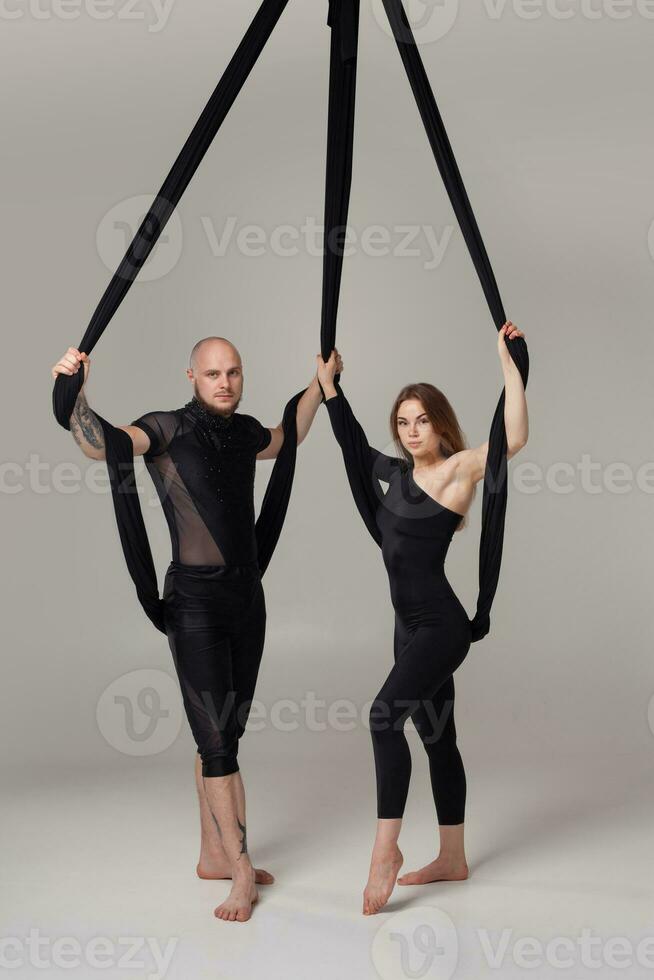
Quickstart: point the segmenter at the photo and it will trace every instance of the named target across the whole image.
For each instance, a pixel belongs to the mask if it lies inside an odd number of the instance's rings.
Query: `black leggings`
[[[411,756],[409,746],[403,730],[407,717],[411,716],[428,756],[432,789],[439,825],[454,825],[464,822],[466,791],[465,769],[456,742],[454,715],[454,686],[453,673],[467,655],[471,640],[434,625],[422,625],[409,631],[396,614],[394,644],[395,664],[371,707],[370,726],[374,752],[377,783],[377,818],[401,818],[404,812],[411,774]]]
[[[192,566],[172,562],[167,571],[163,595],[166,613],[166,628],[188,720],[202,760],[202,772],[204,777],[223,776],[238,771],[238,742],[245,728],[253,697],[264,644],[266,612],[264,595],[258,565]]]

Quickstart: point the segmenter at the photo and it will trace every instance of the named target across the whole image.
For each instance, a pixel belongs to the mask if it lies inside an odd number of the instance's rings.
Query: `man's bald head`
[[[191,352],[189,360],[189,366],[192,371],[195,371],[201,355],[208,353],[210,346],[217,354],[232,353],[238,363],[242,367],[240,354],[234,344],[222,337],[213,336],[199,340],[194,346]]]

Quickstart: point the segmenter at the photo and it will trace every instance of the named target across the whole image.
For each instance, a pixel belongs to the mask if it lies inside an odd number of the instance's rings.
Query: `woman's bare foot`
[[[368,882],[364,891],[363,904],[363,915],[377,914],[386,904],[393,890],[399,870],[403,862],[403,856],[397,844],[385,849],[373,849]]]
[[[196,872],[198,877],[205,880],[218,880],[231,879],[232,875],[228,859],[223,850],[221,855],[212,855],[203,853],[196,868]],[[271,884],[275,881],[274,876],[264,869],[255,869],[255,882],[258,884]]]
[[[398,879],[398,885],[417,885],[440,881],[456,881],[468,879],[469,871],[465,858],[448,858],[440,855],[436,860],[417,871],[407,873]]]
[[[254,868],[235,878],[228,898],[214,910],[214,915],[225,921],[236,921],[243,922],[249,920],[253,906],[258,899],[258,893],[255,886]]]

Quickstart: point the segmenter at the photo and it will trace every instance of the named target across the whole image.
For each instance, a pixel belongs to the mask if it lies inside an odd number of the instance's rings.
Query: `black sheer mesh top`
[[[144,430],[150,440],[150,448],[143,458],[157,490],[170,531],[173,561],[189,565],[247,564],[257,560],[254,505],[255,457],[271,442],[272,432],[252,416],[236,413],[226,418],[208,411],[194,398],[181,409],[148,413],[130,423]]]

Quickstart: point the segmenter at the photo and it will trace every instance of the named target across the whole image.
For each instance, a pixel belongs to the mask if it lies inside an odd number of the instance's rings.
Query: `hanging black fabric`
[[[326,181],[325,196],[322,316],[321,325],[321,345],[323,357],[328,358],[335,343],[336,329],[352,176],[359,20],[359,0],[330,0],[328,24],[332,27],[330,62]]]
[[[251,71],[289,0],[264,0],[236,52],[183,147],[97,307],[78,348],[88,354],[92,351],[149,255]],[[134,479],[133,443],[127,434],[98,415],[104,433],[107,464],[118,528],[128,568],[144,610],[156,627],[164,633],[163,604],[159,596],[156,574]],[[260,570],[263,574],[270,560],[282,526],[292,487],[296,454],[296,412],[303,390],[288,401],[283,414],[284,443],[273,467],[256,526]],[[53,410],[58,423],[70,430],[70,418],[83,381],[83,370],[73,376],[59,375],[53,388]]]
[[[90,354],[147,258],[237,96],[289,0],[264,0],[248,31],[190,135],[96,309],[78,348]],[[325,245],[321,331],[322,356],[327,359],[334,345],[352,172],[359,8],[359,0],[329,0],[329,22],[332,32],[325,216]],[[383,0],[432,148],[498,330],[505,317],[495,278],[401,1]],[[118,525],[127,563],[143,607],[157,628],[164,630],[155,572],[134,482],[132,442],[128,435],[99,416],[105,435],[106,455]],[[480,639],[489,631],[490,611],[499,576],[507,495],[506,478],[506,435],[504,425],[504,395],[503,391],[492,422],[484,487],[477,612],[473,622],[473,640]],[[271,475],[257,525],[261,570],[267,566],[281,529],[293,479],[296,448],[295,414],[302,391],[289,400],[284,413],[285,441]],[[58,421],[66,429],[84,378],[81,371],[73,376],[59,375],[53,390],[53,410]],[[507,345],[526,386],[529,366],[526,344],[522,338]],[[370,528],[370,516],[364,503],[365,495],[360,495],[356,502]]]
[[[506,319],[495,277],[446,132],[401,0],[382,0],[439,169],[477,272],[497,330],[501,328]],[[479,574],[479,591],[476,613],[471,623],[473,641],[483,638],[490,630],[490,611],[497,586],[501,563],[507,496],[507,445],[504,418],[505,393],[503,389],[492,421],[483,489]],[[379,500],[370,490],[368,469],[363,466],[358,476],[348,473],[356,504],[372,536],[378,541],[374,513]],[[345,175],[342,200],[347,202],[352,159],[352,144],[335,136],[327,153],[333,172],[339,172],[332,158],[340,152],[349,158],[339,163],[340,172]],[[339,134],[346,130],[346,120],[354,117],[354,90],[349,94],[352,101],[330,101],[330,133]],[[526,388],[529,369],[528,349],[523,337],[507,345]],[[324,322],[321,340],[323,358],[327,359],[336,342],[336,317]],[[343,19],[343,27],[352,31],[352,23]],[[342,265],[342,252],[332,260]],[[340,219],[346,222],[347,206],[344,202],[345,217]],[[352,49],[353,34],[348,45]]]
[[[90,354],[127,293],[132,283],[157,242],[163,230],[250,73],[289,0],[264,0],[237,50],[177,158],[94,312],[78,349]],[[53,406],[57,421],[66,429],[70,428],[69,422],[83,379],[82,373],[73,376],[59,375],[54,385]]]

